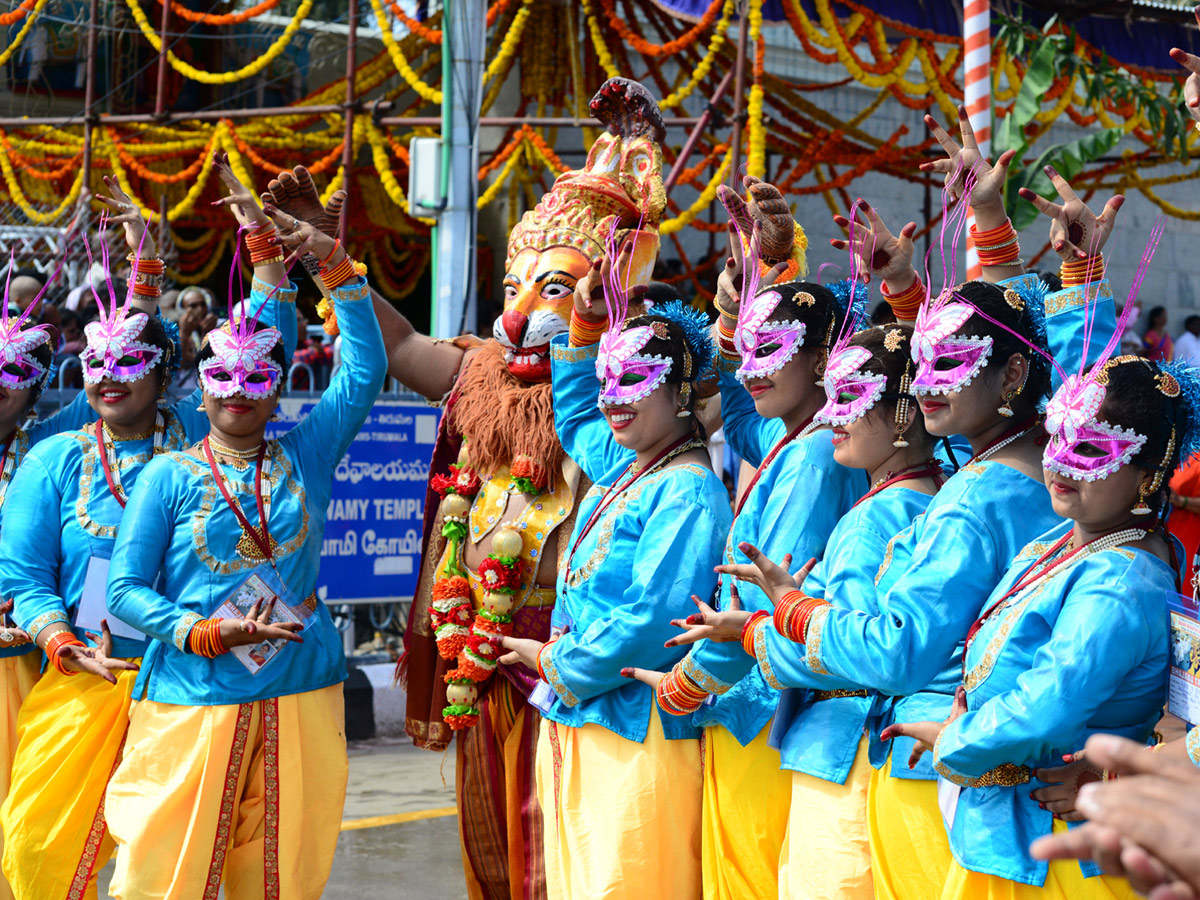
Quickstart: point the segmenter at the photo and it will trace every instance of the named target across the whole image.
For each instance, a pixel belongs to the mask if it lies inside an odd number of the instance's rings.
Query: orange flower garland
[[[263,0],[249,9],[227,14],[213,14],[194,11],[173,0],[171,0],[171,9],[172,13],[194,23],[218,26],[225,25],[239,24],[250,20],[278,6],[279,0]],[[165,0],[158,0],[160,6]]]

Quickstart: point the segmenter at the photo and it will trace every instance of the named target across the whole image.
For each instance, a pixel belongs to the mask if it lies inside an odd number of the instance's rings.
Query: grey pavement
[[[332,873],[323,896],[326,900],[362,900],[367,897],[383,900],[434,897],[440,900],[467,900],[455,815],[442,815],[434,818],[343,830],[339,837]],[[445,810],[454,806],[454,753],[437,754],[415,748],[407,739],[385,738],[349,745],[349,778],[343,823],[431,810]],[[100,896],[107,896],[107,887],[113,866],[111,862],[100,875]]]

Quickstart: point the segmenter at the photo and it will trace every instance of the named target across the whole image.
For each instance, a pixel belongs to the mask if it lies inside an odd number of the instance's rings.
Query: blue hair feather
[[[169,362],[166,368],[166,382],[169,386],[173,381],[180,367],[182,355],[182,350],[179,327],[177,323],[162,316],[160,311],[159,318],[166,334],[172,343],[173,351]]]
[[[686,341],[697,363],[693,377],[696,381],[704,378],[711,370],[715,357],[715,348],[711,335],[710,324],[706,315],[677,299],[663,303],[656,303],[647,311],[648,315],[659,316],[677,324],[683,332]]]
[[[1194,454],[1200,451],[1200,369],[1180,361],[1157,363],[1161,371],[1172,376],[1180,386],[1181,393],[1180,397],[1186,413],[1187,426],[1184,434],[1178,437],[1180,460],[1185,461]]]
[[[831,282],[826,285],[837,301],[843,319],[855,320],[866,315],[870,297],[870,291],[868,286],[862,282],[848,278]]]

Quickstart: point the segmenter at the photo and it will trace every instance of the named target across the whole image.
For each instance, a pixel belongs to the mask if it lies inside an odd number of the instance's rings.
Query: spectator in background
[[[1148,329],[1143,336],[1143,355],[1154,361],[1171,361],[1173,357],[1173,342],[1167,330],[1168,317],[1165,308],[1161,306],[1156,306],[1149,311],[1149,324]]]
[[[29,275],[22,275],[12,278],[9,287],[9,299],[10,305],[15,305],[19,311],[23,312],[35,299],[43,287],[43,282],[37,278]],[[36,321],[40,314],[40,309],[35,309],[30,316]]]
[[[176,289],[171,289],[163,292],[159,299],[159,307],[161,315],[168,320],[178,323],[182,315],[182,311],[178,304],[178,300],[182,291]]]
[[[187,344],[191,344],[193,353],[198,350],[204,335],[217,325],[217,318],[212,309],[212,296],[205,288],[189,287],[180,292],[177,303],[182,312],[179,322],[181,342],[185,345],[183,351],[183,363],[187,365],[189,354]]]
[[[1185,330],[1176,342],[1174,347],[1175,359],[1193,366],[1200,366],[1200,315],[1189,315],[1184,322]]]
[[[303,368],[297,369],[293,375],[289,376],[287,387],[298,391],[314,390],[326,381],[326,374],[332,363],[332,346],[324,341],[323,337],[317,338],[310,337],[307,331],[309,322],[302,308],[297,304],[296,313],[297,317],[298,345],[293,357],[293,364],[305,364],[312,373],[316,384],[310,384],[309,373]]]

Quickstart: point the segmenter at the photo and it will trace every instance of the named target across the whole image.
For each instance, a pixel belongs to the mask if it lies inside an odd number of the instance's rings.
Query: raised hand
[[[830,239],[831,246],[840,250],[852,250],[861,271],[865,271],[883,280],[894,293],[906,289],[917,275],[913,267],[914,247],[912,238],[917,228],[916,222],[908,222],[896,236],[892,234],[877,212],[864,202],[857,207],[853,230],[850,220],[840,214],[833,217],[835,224],[848,232],[848,240]]]
[[[1172,48],[1169,54],[1174,61],[1188,70],[1189,74],[1184,85],[1185,108],[1193,119],[1200,123],[1200,57],[1196,56],[1178,48]],[[1200,22],[1200,6],[1193,10],[1199,24]]]
[[[63,667],[71,671],[91,673],[112,684],[116,683],[115,671],[136,671],[140,668],[135,664],[124,660],[111,658],[112,646],[112,635],[106,620],[101,620],[102,632],[99,636],[89,632],[86,636],[97,645],[90,647],[79,644],[66,644],[59,647],[56,653]]]
[[[793,556],[786,554],[781,565],[773,562],[755,546],[746,542],[740,542],[737,548],[750,559],[750,564],[725,564],[717,566],[714,570],[719,574],[731,576],[740,581],[745,581],[753,584],[765,593],[774,605],[778,605],[786,594],[790,591],[802,588],[804,582],[816,563],[816,559],[812,557],[794,576],[789,572]]]
[[[618,281],[625,281],[621,274],[628,271],[634,250],[633,241],[626,241],[621,248],[615,263],[607,256],[594,262],[589,270],[576,284],[573,295],[575,312],[583,321],[598,322],[607,320],[608,316],[604,298],[604,286],[608,281],[615,267]],[[649,286],[645,284],[629,285],[626,291],[627,299],[634,300],[645,294]]]
[[[99,194],[94,195],[111,211],[108,218],[109,224],[123,226],[127,246],[132,254],[139,254],[144,258],[152,258],[158,254],[155,242],[142,215],[140,207],[124,192],[116,178],[105,174],[103,181],[110,196]]]
[[[336,265],[346,253],[336,238],[331,237],[308,222],[284,212],[269,204],[263,207],[263,212],[276,226],[278,239],[291,252],[284,264],[289,267],[305,253],[311,253],[323,260],[328,260],[327,265]]]
[[[220,151],[213,151],[214,169],[229,192],[228,196],[213,201],[212,206],[227,206],[234,215],[240,226],[253,228],[271,224],[270,220],[259,206],[248,187],[242,184],[230,166],[227,153]]]
[[[4,623],[0,627],[0,649],[8,649],[29,643],[33,640],[25,630],[8,624],[8,615],[14,609],[14,601],[10,599],[0,605],[0,623]]]
[[[1077,196],[1068,182],[1050,165],[1044,169],[1063,202],[1058,204],[1043,198],[1027,188],[1020,188],[1019,195],[1052,220],[1050,230],[1050,241],[1056,252],[1065,261],[1075,261],[1099,254],[1114,228],[1116,215],[1126,199],[1121,194],[1115,195],[1106,202],[1099,217]]]
[[[251,607],[242,619],[230,618],[221,620],[219,631],[220,639],[226,648],[245,645],[252,645],[267,641],[280,639],[300,643],[304,642],[298,633],[303,627],[301,623],[295,622],[271,623],[271,616],[278,598],[273,596],[264,604],[260,597]]]
[[[736,228],[732,223],[729,227],[729,239],[731,255],[728,259],[725,267],[718,277],[715,303],[727,318],[736,320],[740,310],[742,277],[746,263],[746,254]],[[761,255],[760,247],[763,240],[763,224],[756,220],[752,224],[749,253],[752,259],[758,259]],[[774,264],[768,272],[760,276],[758,285],[760,289],[773,284],[788,267],[788,261],[782,261]]]
[[[725,642],[738,641],[747,621],[750,617],[750,613],[743,610],[738,593],[735,586],[731,591],[731,599],[729,609],[719,612],[697,596],[693,594],[692,599],[699,611],[683,619],[670,620],[673,626],[684,629],[683,633],[668,640],[664,645],[668,648],[695,643],[701,640],[711,640],[715,642]]]
[[[919,167],[922,171],[943,174],[945,187],[955,201],[960,200],[973,180],[970,202],[974,209],[1003,206],[1003,188],[1008,172],[1009,165],[1017,153],[1013,150],[1007,151],[998,158],[994,166],[981,155],[965,106],[959,105],[958,111],[961,145],[952,138],[931,115],[925,115],[924,121],[946,154],[946,158],[921,163]]]
[[[932,751],[937,740],[943,730],[964,713],[967,709],[965,689],[960,685],[956,690],[954,703],[947,719],[942,722],[925,721],[912,723],[895,723],[885,728],[880,735],[881,740],[887,741],[902,736],[913,738],[917,742],[910,756],[908,763],[909,769],[913,769],[925,751]]]
[[[270,205],[289,215],[308,222],[331,238],[337,238],[341,216],[347,193],[341,190],[334,192],[327,204],[322,205],[319,193],[307,169],[297,165],[291,172],[285,171],[269,182],[267,191],[260,196],[264,206]]]

